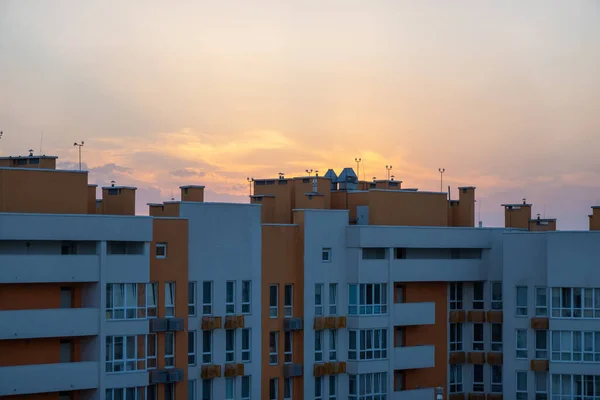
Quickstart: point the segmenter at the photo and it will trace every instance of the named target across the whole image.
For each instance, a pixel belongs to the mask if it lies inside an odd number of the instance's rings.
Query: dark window
[[[268,180],[270,181],[266,181],[266,185],[274,185],[275,183],[275,181],[273,180]]]
[[[395,258],[398,259],[405,259],[407,258],[406,253],[406,249],[404,248],[395,248]]]
[[[362,259],[371,259],[382,260],[387,258],[386,255],[386,249],[384,248],[363,248],[362,251]]]
[[[116,189],[112,188],[114,189],[109,189],[108,191],[108,195],[118,195],[120,193],[120,189]]]
[[[30,158],[29,160],[29,164],[34,165],[39,165],[40,163],[40,159],[38,158]]]
[[[265,185],[265,181],[256,181],[254,182],[256,186],[263,186]]]
[[[310,181],[310,179],[308,178],[303,178],[302,181],[302,183],[309,183]]]
[[[285,185],[289,182],[286,180],[282,179],[281,181],[280,179],[278,184],[281,185]]]
[[[137,242],[115,241],[109,241],[107,244],[107,253],[111,255],[142,255],[144,252],[144,242]]]
[[[389,182],[389,187],[398,187],[398,182]]]
[[[63,242],[61,246],[61,255],[68,255],[77,254],[77,244],[74,242]]]
[[[17,160],[13,160],[13,164],[16,165],[26,165],[27,163],[27,159],[15,159]]]

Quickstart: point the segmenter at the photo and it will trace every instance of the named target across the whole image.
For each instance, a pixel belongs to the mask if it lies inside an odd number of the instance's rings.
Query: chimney
[[[505,228],[512,228],[528,230],[529,228],[529,222],[531,219],[531,213],[532,205],[527,203],[525,198],[522,203],[508,204],[501,204],[505,209]]]
[[[192,185],[180,186],[181,192],[181,202],[204,202],[204,192],[205,186]]]
[[[112,215],[135,215],[135,195],[137,188],[124,186],[116,186],[114,181],[112,181],[111,186],[102,188],[102,194],[103,214]]]
[[[600,230],[600,206],[593,206],[592,209],[592,215],[589,215],[589,227],[590,231],[593,231]]]
[[[457,220],[455,220],[455,226],[466,227],[475,227],[475,187],[470,186],[468,187],[459,187],[458,216]]]

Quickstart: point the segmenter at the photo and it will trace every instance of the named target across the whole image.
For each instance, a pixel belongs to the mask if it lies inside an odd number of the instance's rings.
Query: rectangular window
[[[231,315],[235,314],[235,281],[227,281],[226,284],[226,315]]]
[[[293,285],[291,284],[286,284],[284,287],[284,317],[287,318],[291,318],[293,315]]]
[[[548,338],[547,331],[543,330],[535,330],[535,359],[548,359],[548,342],[547,344]]]
[[[175,365],[175,334],[172,332],[165,332],[165,368],[173,368]]]
[[[196,314],[196,282],[188,282],[188,316],[195,316]]]
[[[203,281],[203,292],[202,297],[203,301],[202,310],[203,315],[212,315],[213,311],[213,281]]]
[[[106,341],[105,372],[126,372],[146,369],[146,359],[141,352],[138,351],[138,336],[133,335],[131,336],[106,336]],[[139,344],[143,347],[143,342]],[[139,337],[143,340],[143,336]]]
[[[284,378],[284,400],[292,400],[293,388],[293,379],[291,378]]]
[[[496,323],[492,323],[491,326],[491,348],[492,352],[502,352],[502,324]]]
[[[196,381],[194,380],[188,380],[188,400],[196,400]],[[143,397],[138,397],[135,399],[143,399]],[[151,399],[146,399],[149,400]]]
[[[491,365],[490,367],[491,379],[491,392],[494,393],[502,393],[502,365]]]
[[[473,285],[473,309],[476,310],[483,310],[484,308],[484,282],[474,282]]]
[[[206,379],[202,381],[202,400],[212,400],[212,380]]]
[[[387,373],[384,372],[380,373],[372,373],[356,375],[348,375],[349,385],[349,392],[348,400],[363,400],[380,399],[385,400],[388,395],[387,383]]]
[[[337,400],[337,376],[333,375],[329,375],[329,400]],[[384,397],[381,397],[382,400],[384,400]]]
[[[148,284],[141,283],[113,284],[110,283],[106,285],[106,316],[108,320],[139,319],[145,319],[147,316],[147,300],[145,292]],[[154,307],[149,317],[156,317],[156,306],[154,303]]]
[[[287,363],[292,363],[293,353],[293,337],[292,332],[288,331],[284,333],[284,363],[289,364]]]
[[[270,332],[269,335],[269,364],[272,365],[277,365],[278,363],[278,338],[279,332]]]
[[[484,351],[484,324],[482,323],[474,323],[473,326],[473,338],[472,349],[475,351]]]
[[[463,310],[463,287],[462,283],[450,283],[450,310]]]
[[[323,284],[315,284],[315,296],[314,300],[315,306],[315,316],[322,316],[323,314]]]
[[[491,309],[494,310],[503,310],[502,282],[492,282],[490,283],[491,289]]]
[[[225,400],[234,400],[235,398],[235,378],[229,377],[228,376],[225,380]]]
[[[324,331],[320,330],[322,331],[314,331],[315,336],[314,353],[315,363],[319,363],[323,362],[323,341]]]
[[[202,349],[202,362],[205,364],[211,364],[212,362],[212,331],[202,331],[203,344]]]
[[[450,323],[450,352],[458,352],[463,351],[463,325],[460,323]]]
[[[456,365],[450,365],[450,382],[449,393],[463,393],[463,369],[461,363]]]
[[[158,282],[152,282],[147,284],[146,285],[146,309],[148,318],[157,318],[157,296]]]
[[[274,284],[276,285],[270,285],[269,290],[269,314],[270,318],[277,318],[278,314],[278,285]]]
[[[337,338],[338,330],[334,329],[333,330],[329,330],[329,361],[333,361],[337,360]]]
[[[547,292],[547,287],[535,287],[536,296],[535,315],[538,317],[548,317]]]
[[[331,248],[324,248],[322,249],[321,258],[322,262],[331,262]]]
[[[315,377],[314,380],[314,400],[322,400],[323,398],[323,378],[321,377]]]
[[[242,281],[242,299],[241,303],[242,309],[242,314],[250,314],[251,312],[251,281]]]
[[[175,400],[175,390],[174,383],[165,383],[164,386],[164,400]]]
[[[146,347],[147,369],[155,369],[157,366],[157,333],[148,334],[146,338]]]
[[[329,314],[332,315],[337,315],[337,290],[338,286],[337,283],[330,283],[329,286]]]
[[[243,376],[242,379],[241,400],[250,400],[251,396],[251,376]]]
[[[362,251],[362,259],[365,260],[383,260],[387,259],[387,249],[385,248],[363,248]]]
[[[535,372],[535,400],[547,400],[548,398],[547,394],[548,390],[548,372]],[[599,385],[597,383],[596,388],[600,389]]]
[[[166,259],[167,257],[167,243],[157,243],[156,246],[156,258],[159,259]]]
[[[226,335],[226,363],[234,363],[235,361],[235,330],[229,329],[225,331]]]
[[[516,286],[516,316],[527,316],[528,312],[527,290],[527,286]]]
[[[246,363],[251,361],[251,352],[250,348],[251,344],[251,333],[250,328],[245,328],[241,330],[242,338],[241,349],[241,353],[242,363]]]
[[[473,392],[484,392],[485,390],[484,379],[484,366],[482,365],[473,365]]]
[[[174,317],[175,313],[175,282],[165,282],[165,317],[169,318]]]
[[[278,378],[273,378],[269,380],[269,400],[277,400],[278,398]]]
[[[516,400],[526,400],[528,399],[527,394],[527,371],[517,371],[516,374]]]
[[[387,314],[387,283],[383,283],[379,284],[349,284],[349,302],[348,315],[383,315]]]
[[[527,340],[527,329],[516,329],[516,359],[528,359]]]
[[[551,311],[552,318],[600,318],[600,289],[596,288],[552,288]]]
[[[376,360],[387,359],[387,328],[377,328],[375,329],[349,330],[349,351],[348,356],[349,360],[357,360],[357,355],[359,360]]]
[[[195,365],[196,363],[196,331],[188,331],[188,365]]]

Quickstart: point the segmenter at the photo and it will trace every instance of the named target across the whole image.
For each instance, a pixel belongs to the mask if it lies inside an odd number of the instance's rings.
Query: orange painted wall
[[[294,207],[294,181],[290,179],[286,179],[284,184],[278,180],[273,180],[274,184],[268,185],[256,185],[256,181],[254,184],[254,195],[274,195],[276,200],[275,204],[274,219],[273,223],[292,223],[292,210]]]
[[[96,195],[97,185],[88,185],[88,190],[87,205],[88,209],[87,213],[90,214],[96,214]]]
[[[135,215],[135,190],[130,188],[118,188],[121,193],[114,195],[109,195],[109,189],[103,187],[102,191],[103,207],[103,213],[110,215]]]
[[[370,225],[393,225],[416,226],[447,226],[448,220],[448,215],[447,196],[443,193],[411,192],[390,191],[368,191],[369,218]]]
[[[422,283],[405,283],[405,302],[435,302],[435,325],[408,326],[405,330],[405,346],[435,345],[435,367],[426,369],[410,370],[405,371],[406,389],[412,389],[428,387],[446,387],[448,362],[448,334],[447,329],[448,323],[447,284],[443,282],[426,282]]]
[[[529,225],[529,221],[531,218],[531,206],[523,205],[519,205],[520,209],[509,210],[508,207],[505,207],[505,227],[510,228],[528,229]]]
[[[467,227],[475,227],[475,188],[469,187],[467,188],[459,188],[458,218],[455,222],[454,226]]]
[[[532,221],[529,221],[529,230],[532,231],[556,231],[556,221],[548,221],[546,225],[542,224],[538,224],[538,221],[534,220],[530,220]]]
[[[184,381],[176,384],[175,389],[177,399],[187,399],[187,376],[188,368],[187,353],[188,279],[188,221],[184,219],[153,219],[153,239],[150,252],[150,281],[158,283],[158,317],[165,318],[165,282],[175,282],[175,317],[184,319],[185,331],[175,333],[175,367],[183,369],[184,373]],[[157,338],[158,362],[158,368],[164,368],[165,340],[165,333],[158,333]],[[156,259],[155,254],[156,243],[167,243],[167,259]],[[164,400],[164,391],[162,385],[158,387],[158,400]],[[190,379],[199,379],[199,377],[193,377]]]
[[[0,366],[9,366],[32,365],[60,363],[60,338],[43,338],[41,339],[27,339],[5,340],[0,341]],[[81,361],[81,346],[79,337],[69,338],[72,343],[72,347],[71,358],[73,362]]]
[[[0,285],[0,310],[15,310],[60,308],[60,287],[69,285],[49,283],[47,284],[6,284]]]
[[[595,206],[592,210],[593,214],[590,217],[590,230],[600,230],[600,208]]]

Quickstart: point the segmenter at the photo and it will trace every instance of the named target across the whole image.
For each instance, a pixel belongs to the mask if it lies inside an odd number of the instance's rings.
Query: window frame
[[[528,329],[515,329],[515,359],[528,359]],[[519,336],[525,339],[524,340],[523,346],[519,346]]]
[[[278,400],[278,378],[270,378],[269,381],[269,400]]]
[[[473,331],[472,346],[472,350],[476,352],[484,352],[485,350],[485,337],[484,333],[485,331],[484,324],[482,323],[473,323]],[[480,329],[480,340],[476,340],[476,336],[478,335],[477,329]]]
[[[209,316],[213,315],[214,293],[214,281],[202,281],[202,316]],[[206,293],[208,288],[208,298]]]
[[[314,378],[314,395],[313,399],[316,400],[323,400],[323,377],[319,376]]]
[[[225,363],[228,364],[235,363],[236,359],[236,333],[234,329],[225,329]]]
[[[388,372],[376,372],[378,373],[354,374],[348,375],[349,386],[348,399],[353,400],[382,399],[388,395]],[[367,379],[370,383],[370,385],[366,385]],[[377,387],[379,391],[374,391]],[[370,387],[371,391],[367,392]]]
[[[348,297],[348,315],[354,316],[357,315],[388,315],[388,283],[362,283],[360,284],[349,284]],[[377,292],[379,292],[379,302],[376,302],[377,298]],[[371,293],[369,297],[369,288]],[[371,304],[367,302],[371,300]]]
[[[165,362],[165,368],[170,369],[175,367],[175,356],[176,352],[175,345],[176,347],[175,336],[175,332],[165,332],[165,352],[164,356]],[[171,343],[172,354],[168,353],[169,343]],[[167,361],[170,360],[170,363]]]
[[[105,287],[105,313],[107,321],[140,320],[157,317],[155,315],[148,317],[148,304],[146,291],[148,287],[149,283],[107,283]],[[156,307],[154,307],[154,314],[156,314]],[[140,299],[142,299],[143,304],[140,304]],[[128,303],[134,302],[134,306]]]
[[[240,392],[241,400],[250,400],[251,396],[252,396],[251,383],[251,376],[247,375],[241,377],[241,388]],[[245,395],[244,391],[246,381],[247,383],[247,395]]]
[[[213,360],[213,347],[214,349],[213,340],[213,332],[208,330],[202,330],[202,364],[212,364]],[[208,342],[208,349],[205,347]],[[206,338],[209,338],[207,343]]]
[[[549,360],[549,352],[548,345],[549,339],[548,337],[549,335],[547,330],[534,330],[534,340],[535,348],[534,359]],[[540,338],[543,337],[545,342],[545,347],[541,347]]]
[[[323,363],[324,361],[324,333],[323,329],[318,331],[314,331],[314,359],[315,363]]]
[[[284,287],[284,318],[292,318],[293,316],[293,284],[285,284]]]
[[[188,316],[196,316],[197,309],[196,305],[197,293],[197,282],[195,281],[189,281],[188,284]]]
[[[502,352],[503,350],[503,327],[501,323],[491,323],[490,326],[490,335],[491,351],[494,352]],[[499,338],[495,337],[494,333],[498,333],[499,331],[500,340],[493,340]],[[497,327],[497,330],[493,329]]]
[[[293,378],[284,378],[284,400],[292,400],[293,392]]]
[[[225,304],[225,315],[235,315],[236,309],[236,281],[228,280],[230,281],[226,281]]]
[[[315,283],[314,300],[314,315],[317,316],[323,316],[324,314],[324,307],[323,302],[324,284],[322,283]]]
[[[490,284],[490,306],[491,310],[498,311],[503,310],[503,286],[501,281],[491,281]]]
[[[502,393],[503,389],[502,365],[490,365],[490,373],[491,393]]]
[[[328,345],[328,360],[331,361],[337,361],[337,356],[338,330],[336,329],[330,329],[329,332],[328,336],[329,340]]]
[[[331,262],[332,249],[330,248],[322,248],[321,253],[321,261],[324,263],[331,263],[332,261]],[[327,257],[325,257],[325,254],[327,254]]]
[[[329,302],[329,315],[335,316],[337,314],[338,306],[337,308],[338,298],[338,284],[336,283],[330,283],[329,286],[328,296]]]
[[[145,337],[146,370],[152,370],[157,368],[157,356],[158,350],[157,346],[158,336],[156,333],[150,333]],[[151,348],[153,354],[151,356]]]
[[[328,394],[328,400],[337,400],[338,386],[338,380],[336,375],[329,375]]]
[[[389,344],[387,328],[369,328],[365,329],[352,329],[348,330],[348,339],[349,343],[348,350],[348,360],[355,361],[365,361],[384,360],[388,359],[388,350]]]
[[[241,332],[241,362],[243,363],[247,363],[251,362],[251,342],[252,338],[251,333],[251,328],[242,328]],[[247,335],[247,348],[244,347],[244,335]]]
[[[464,288],[462,282],[449,282],[449,307],[451,311],[462,310],[464,309]]]
[[[252,281],[248,280],[244,280],[241,287],[242,291],[241,300],[241,310],[242,314],[246,314],[247,315],[251,314],[251,307],[252,285]],[[245,292],[247,292],[247,299],[245,299]]]
[[[463,393],[464,378],[463,371],[463,364],[454,364],[450,365],[449,372],[449,393],[453,394],[454,393]]]
[[[233,377],[226,377],[225,380],[225,400],[234,400],[235,398],[235,378]],[[228,396],[228,391],[229,387],[231,390],[231,392]]]
[[[146,306],[146,315],[148,319],[157,318],[158,314],[157,312],[158,308],[157,306],[158,294],[158,282],[150,282],[146,284],[146,292],[145,296]]]
[[[569,319],[600,319],[600,288],[563,287],[550,287],[551,296],[550,309],[550,314],[552,318]]]
[[[527,395],[528,391],[527,392],[528,380],[527,371],[516,371],[515,374],[515,382],[516,396],[516,400],[526,400],[528,399]],[[525,382],[524,389],[521,384],[520,386],[520,381],[519,379],[520,377],[524,377],[524,384]]]
[[[176,282],[172,281],[166,281],[165,284],[165,318],[175,318],[175,310],[176,288]],[[170,294],[172,296],[169,296],[169,292]]]
[[[192,366],[196,365],[197,361],[196,351],[197,347],[196,343],[197,339],[197,331],[193,330],[192,331],[188,331],[188,366]]]
[[[516,306],[515,311],[515,317],[528,317],[528,286],[519,285],[515,287],[515,302]]]
[[[544,286],[535,286],[535,317],[548,317],[548,288]],[[543,302],[540,302],[541,295],[543,298]]]
[[[285,331],[284,334],[284,364],[291,364],[293,361],[293,332],[291,331]]]
[[[269,287],[269,318],[273,319],[278,317],[278,289],[279,285],[277,284],[270,284]]]
[[[278,358],[279,336],[279,332],[277,331],[273,331],[269,332],[269,365],[278,365]]]
[[[462,352],[464,347],[464,336],[463,331],[464,327],[462,323],[450,323],[449,330],[450,330],[449,337],[449,344],[450,352]]]
[[[477,281],[473,283],[473,291],[472,310],[485,310],[485,283],[481,281]],[[477,296],[479,290],[480,288],[480,297]]]
[[[155,253],[156,259],[161,260],[163,260],[167,258],[167,254],[168,243],[166,242],[157,242],[155,248]],[[163,249],[163,251],[159,251],[159,249]],[[160,253],[158,252],[162,253],[164,254],[158,254]]]
[[[472,391],[476,393],[480,393],[485,392],[484,365],[480,365],[476,364],[477,365],[473,365],[473,374],[472,387]],[[476,380],[476,377],[480,379]]]
[[[146,371],[146,356],[140,357],[139,350],[138,335],[112,335],[105,337],[105,345],[106,349],[105,356],[105,373],[110,374],[116,374],[127,373],[137,371]],[[122,358],[116,358],[115,355],[119,352],[116,350],[117,346],[117,339],[120,339],[121,350]],[[132,345],[134,349],[134,357],[131,359],[129,349]],[[121,365],[122,369],[119,370],[115,368],[115,365]],[[133,344],[129,343],[131,338],[133,338]],[[140,362],[143,367],[140,368]]]

